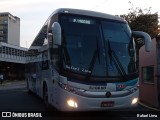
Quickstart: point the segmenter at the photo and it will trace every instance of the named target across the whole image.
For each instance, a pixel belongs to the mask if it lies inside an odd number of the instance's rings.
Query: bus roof
[[[52,15],[48,18],[51,19],[49,18],[55,14],[60,13],[62,13],[75,14],[89,16],[102,18],[114,20],[120,21],[124,22],[125,20],[117,16],[112,15],[104,13],[92,11],[86,10],[75,9],[65,8],[60,8],[56,10],[51,14]]]
[[[40,31],[41,31],[46,28],[43,27],[48,25],[48,23],[54,15],[59,13],[72,14],[83,15],[88,16],[101,18],[113,20],[124,22],[126,22],[125,20],[117,16],[112,15],[104,13],[92,11],[79,9],[64,8],[58,8],[60,9],[56,9],[49,17],[45,23]],[[31,50],[31,47],[36,40],[36,39],[38,35],[37,35],[33,42],[32,43],[30,47]],[[41,32],[37,33],[40,34],[40,33]]]

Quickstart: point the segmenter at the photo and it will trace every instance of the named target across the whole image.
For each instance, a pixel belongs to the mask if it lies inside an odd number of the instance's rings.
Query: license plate
[[[108,102],[103,102],[101,103],[101,107],[113,107],[114,105],[114,101],[106,101]]]

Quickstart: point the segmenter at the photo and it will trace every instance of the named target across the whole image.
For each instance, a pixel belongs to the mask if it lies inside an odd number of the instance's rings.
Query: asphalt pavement
[[[8,110],[6,109],[12,110],[12,111],[17,109],[19,112],[19,110],[38,111],[47,111],[45,108],[44,103],[38,98],[33,95],[29,96],[28,97],[26,86],[26,81],[22,80],[23,81],[19,81],[15,80],[16,81],[6,81],[1,85],[0,83],[0,90],[1,102],[3,99],[3,103],[5,103],[1,105],[1,109],[3,106],[3,110]],[[88,119],[93,119],[91,120],[97,119],[96,115],[98,115],[100,120],[100,118],[104,118],[108,115],[112,115],[111,116],[116,118],[118,117],[114,116],[115,113],[119,116],[125,120],[137,120],[137,115],[142,116],[143,119],[145,120],[143,116],[144,115],[148,115],[152,114],[159,115],[160,110],[156,108],[154,108],[143,103],[139,102],[139,103],[138,107],[134,108],[130,108],[124,109],[120,111],[118,110],[114,112],[110,111],[102,112],[94,112],[78,114],[78,116],[84,116]],[[70,119],[70,115],[77,115],[75,114],[70,114],[66,113],[68,114],[62,114],[64,115],[62,116],[66,115],[70,120],[75,118],[76,117],[71,117]],[[56,114],[58,115],[53,117],[55,118],[59,118],[59,116],[57,112],[53,111],[54,115]],[[10,102],[9,103],[11,105],[8,105],[8,100],[7,102],[6,99],[12,101]],[[147,117],[147,120],[152,118]],[[14,101],[16,101],[16,104],[14,104]],[[83,117],[81,117],[77,119],[81,119]],[[53,116],[52,115],[51,120]],[[123,117],[126,116],[125,118]],[[119,118],[118,120],[120,120]]]

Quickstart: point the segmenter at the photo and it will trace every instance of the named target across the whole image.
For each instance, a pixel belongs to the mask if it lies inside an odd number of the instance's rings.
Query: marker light
[[[67,10],[62,11],[65,13],[69,13],[69,11]]]
[[[71,99],[67,101],[68,106],[75,108],[77,108],[78,107],[77,102]]]
[[[137,103],[138,102],[138,98],[133,98],[132,101],[131,105],[132,104],[133,105]]]

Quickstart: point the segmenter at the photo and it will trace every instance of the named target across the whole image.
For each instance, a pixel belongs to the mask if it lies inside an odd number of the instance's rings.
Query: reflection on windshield
[[[126,73],[121,63],[114,50],[111,48],[110,42],[108,39],[108,54],[111,66],[112,64],[113,66],[112,62],[113,62],[117,70],[121,76],[125,79],[126,79]]]
[[[87,74],[92,72],[92,75],[97,76],[106,76],[105,63],[104,55],[102,53],[103,49],[102,45],[103,45],[101,40],[102,40],[100,33],[100,28],[96,21],[92,20],[91,21],[93,22],[87,22],[87,23],[87,24],[81,23],[79,23],[71,22],[71,19],[66,19],[66,17],[63,17],[62,20],[63,21],[62,24],[64,33],[65,39],[63,39],[63,46],[65,49],[64,53],[68,54],[68,55],[70,59],[70,64],[64,64],[64,66],[67,70],[71,70],[74,72],[82,74]],[[94,70],[90,69],[92,59],[96,49],[98,44],[99,51],[98,58],[94,58],[96,59],[95,62],[93,69]],[[88,24],[89,23],[91,23],[92,24]]]
[[[108,73],[110,76],[116,76],[118,74],[128,74],[128,65],[130,61],[130,58],[128,53],[128,49],[131,38],[129,35],[131,35],[131,32],[127,25],[127,24],[115,22],[109,22],[103,21],[102,23],[103,33],[105,41],[105,46],[107,47],[109,43],[110,45],[110,46],[114,52],[117,57],[117,59],[122,67],[118,69],[121,69],[119,70],[117,69],[116,64],[112,64],[112,60],[111,62],[110,57],[107,58],[107,61],[109,61],[108,66],[109,66]],[[122,73],[117,71],[123,71]]]
[[[63,66],[65,70],[76,73],[94,76],[96,77],[117,76],[122,76],[122,74],[120,73],[111,59],[108,52],[108,40],[110,44],[110,46],[115,53],[117,58],[117,59],[122,67],[120,68],[123,73],[128,74],[131,72],[137,72],[129,69],[130,65],[134,66],[133,62],[130,60],[134,61],[134,55],[130,55],[130,49],[134,50],[133,49],[133,45],[131,41],[131,32],[127,24],[110,21],[103,21],[82,17],[83,18],[78,17],[66,16],[62,16],[61,18],[61,22],[63,34],[62,36],[63,40],[62,39],[63,49],[62,48],[63,55]]]

